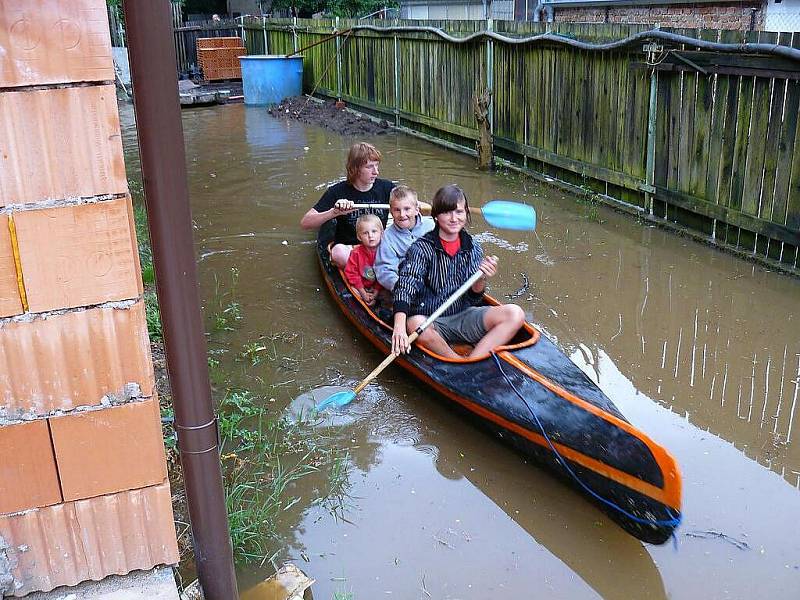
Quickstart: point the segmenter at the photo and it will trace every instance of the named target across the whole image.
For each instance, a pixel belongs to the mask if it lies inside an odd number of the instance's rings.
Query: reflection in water
[[[569,196],[512,175],[478,173],[472,159],[402,135],[390,134],[371,140],[383,151],[382,176],[414,186],[426,201],[443,183],[458,182],[477,205],[496,197],[533,203],[540,219],[536,235],[490,230],[477,218],[472,229],[501,261],[491,292],[498,297],[509,295],[586,370],[632,422],[675,453],[683,470],[685,524],[679,532],[680,548],[643,546],[619,530],[593,506],[444,407],[428,389],[409,381],[401,370],[390,368],[348,408],[348,421],[331,430],[352,459],[349,495],[336,512],[312,503],[322,478],[301,482],[290,492],[299,499],[283,516],[275,560],[294,559],[317,581],[314,594],[327,599],[336,591],[353,591],[356,598],[421,597],[480,599],[491,597],[604,598],[643,597],[791,597],[800,583],[800,544],[790,523],[800,511],[797,406],[800,366],[799,282],[599,207],[591,216]],[[263,110],[228,105],[183,112],[202,301],[209,319],[209,348],[236,383],[262,394],[278,416],[302,393],[328,385],[351,387],[382,359],[348,324],[322,290],[310,235],[296,225],[327,183],[341,179],[346,149],[352,141],[313,127],[276,121]],[[235,331],[213,331],[213,313],[220,294],[235,295],[245,318]],[[127,165],[135,179],[138,169],[130,107],[122,106]],[[685,536],[710,529],[747,542],[752,550],[741,550],[721,539]],[[240,572],[242,590],[270,572],[245,569]],[[242,358],[253,343],[263,347],[256,364]],[[230,267],[239,269],[238,289],[228,285]]]
[[[574,491],[565,485],[550,481],[548,475],[529,465],[500,457],[493,464],[504,468],[495,468],[487,473],[464,467],[462,456],[465,452],[472,456],[494,454],[488,446],[495,440],[477,438],[477,443],[464,446],[456,453],[455,446],[439,446],[450,450],[444,454],[441,450],[436,457],[436,469],[446,477],[464,476],[512,520],[552,554],[603,598],[666,598],[663,582],[653,560],[641,543],[618,528],[604,516],[579,501],[565,503],[565,498],[574,495]],[[535,511],[527,510],[519,511],[519,506],[535,505]],[[613,547],[613,558],[607,555]]]

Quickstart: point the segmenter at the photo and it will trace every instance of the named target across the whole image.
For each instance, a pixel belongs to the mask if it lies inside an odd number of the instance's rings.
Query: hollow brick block
[[[0,318],[19,314],[23,312],[22,303],[20,297],[15,264],[9,228],[9,216],[0,214]]]
[[[105,397],[112,396],[123,401],[136,390],[125,389],[128,384],[137,384],[141,396],[147,397],[153,394],[154,380],[146,324],[144,302],[140,300],[128,308],[101,307],[52,315],[27,322],[9,321],[0,324],[0,364],[5,365],[0,371],[0,418],[19,419],[47,415],[58,410],[68,411],[80,406],[100,405]]]
[[[9,87],[91,81],[114,81],[114,73],[105,0],[3,0],[0,4],[0,53],[0,87]]]
[[[0,516],[0,538],[5,542],[6,552],[11,568],[13,595],[22,596],[35,591],[49,591],[58,586],[73,585],[86,580],[99,580],[111,574],[125,574],[134,570],[146,570],[158,565],[178,563],[178,557],[169,483],[164,482],[159,485],[41,508],[14,515]]]
[[[19,212],[14,214],[24,283],[30,312],[39,312],[134,298],[142,293],[141,280],[129,197],[110,201]]]
[[[123,193],[127,192],[127,185],[115,89],[113,85],[96,86],[0,93],[0,175],[0,206],[37,202],[48,200]]]
[[[45,420],[34,421],[0,427],[0,514],[60,503],[62,499],[48,425]]]
[[[153,485],[164,481],[167,475],[159,409],[156,398],[142,402],[137,402],[106,409],[71,414],[49,419],[53,444],[64,500],[69,501]]]

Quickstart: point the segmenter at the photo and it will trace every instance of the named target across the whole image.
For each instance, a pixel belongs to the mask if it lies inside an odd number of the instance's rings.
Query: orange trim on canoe
[[[606,478],[638,492],[678,511],[681,511],[681,496],[680,475],[677,464],[668,452],[653,442],[631,425],[574,396],[580,406],[587,405],[598,412],[604,417],[611,417],[613,423],[620,423],[627,426],[626,430],[645,443],[651,451],[662,471],[665,484],[663,489],[556,442],[552,444],[564,458],[591,470]],[[461,396],[430,378],[427,374],[401,357],[397,358],[399,364],[439,392],[455,401],[472,412],[544,448],[550,449],[544,436],[506,419],[484,407]],[[325,281],[335,302],[340,305],[344,314],[356,327],[365,336],[379,349],[383,349],[384,343],[367,328],[361,324],[349,310],[339,296],[331,280],[325,276]],[[663,465],[671,461],[671,468],[665,469]],[[531,369],[522,363],[526,368],[526,373]],[[537,373],[539,378],[547,380]]]
[[[498,356],[562,398],[578,406],[584,410],[608,422],[638,439],[649,448],[662,472],[664,481],[664,498],[663,502],[679,510],[681,505],[681,496],[680,475],[676,460],[667,450],[653,441],[647,436],[628,422],[614,415],[609,413],[572,393],[535,370],[512,354],[505,352],[497,352]]]
[[[532,325],[526,321],[523,324],[523,328],[532,337],[516,344],[499,346],[493,351],[514,350],[533,345],[538,342],[541,333]],[[417,348],[440,361],[450,363],[472,363],[481,361],[486,359],[491,355],[488,353],[474,357],[464,357],[456,358],[446,357],[430,350],[421,344],[417,344]],[[342,269],[339,269],[340,275],[344,284],[350,291],[353,296],[364,308],[382,327],[391,331],[392,327],[387,324],[379,318],[363,300],[357,292],[346,279]],[[483,295],[489,304],[496,306],[502,304],[489,295]]]

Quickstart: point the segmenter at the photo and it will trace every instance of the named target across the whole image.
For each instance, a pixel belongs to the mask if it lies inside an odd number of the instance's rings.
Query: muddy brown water
[[[450,410],[443,399],[391,368],[355,403],[334,436],[350,453],[351,467],[341,520],[328,508],[311,503],[319,481],[299,482],[291,493],[300,498],[284,518],[275,561],[292,560],[314,579],[315,599],[352,591],[355,598],[795,598],[800,587],[800,470],[798,389],[800,381],[800,282],[604,208],[587,206],[565,193],[514,175],[475,172],[471,158],[401,134],[391,133],[370,140],[383,150],[382,176],[414,186],[426,200],[442,184],[458,182],[476,204],[497,197],[533,203],[539,214],[538,234],[493,231],[477,219],[471,230],[501,262],[491,290],[498,297],[509,295],[604,389],[630,421],[676,455],[684,476],[684,520],[674,545],[648,546],[630,537],[585,500]],[[341,177],[346,149],[354,141],[311,125],[274,119],[263,109],[238,105],[183,111],[183,119],[202,298],[208,319],[235,294],[244,318],[234,331],[211,332],[208,347],[237,380],[262,393],[277,416],[300,394],[326,384],[352,385],[368,373],[382,358],[345,321],[327,296],[315,263],[313,234],[297,227],[300,217],[330,183]],[[132,109],[121,107],[129,172],[138,173]],[[273,572],[269,566],[239,569],[243,589]],[[263,347],[258,366],[235,357],[254,341]],[[235,291],[230,269],[239,270]]]

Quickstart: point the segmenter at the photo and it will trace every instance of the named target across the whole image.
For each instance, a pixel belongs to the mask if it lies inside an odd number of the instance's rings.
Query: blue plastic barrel
[[[283,99],[292,96],[300,95],[302,91],[303,56],[288,57],[281,55],[252,55],[239,57],[241,65],[244,99],[245,104],[252,105],[267,105],[280,103]]]

